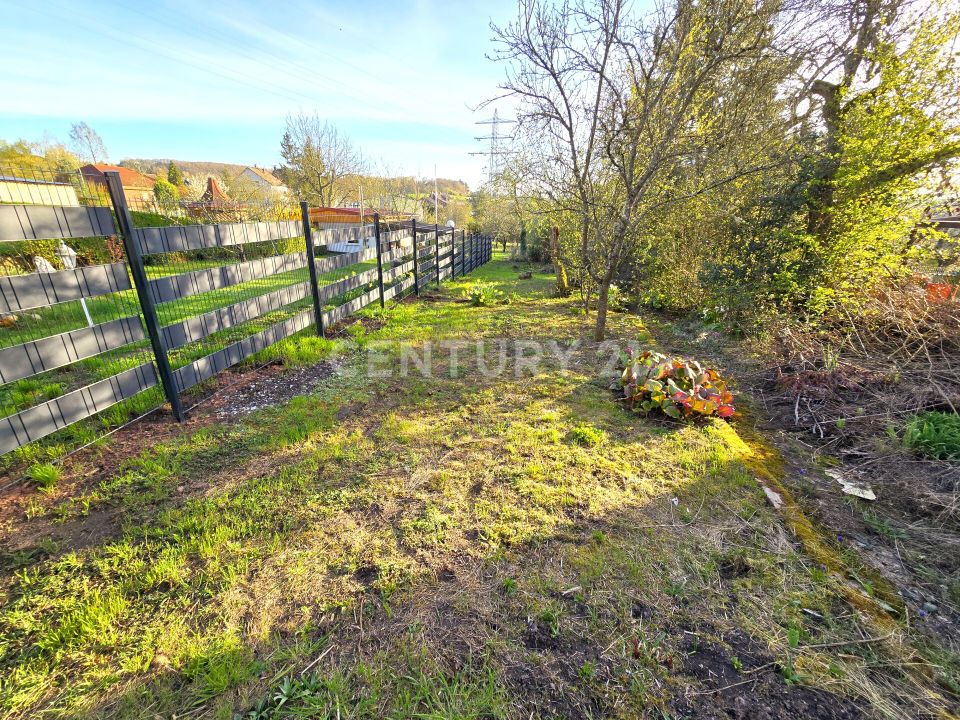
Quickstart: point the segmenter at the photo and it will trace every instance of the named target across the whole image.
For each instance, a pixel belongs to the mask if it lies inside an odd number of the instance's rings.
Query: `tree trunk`
[[[822,115],[825,128],[824,148],[814,170],[814,179],[808,191],[807,203],[807,232],[825,242],[829,236],[832,229],[834,202],[834,188],[836,175],[839,169],[841,149],[839,138],[842,109],[841,86],[824,81],[814,83],[813,91],[823,99]]]
[[[611,281],[605,277],[601,282],[598,289],[597,312],[594,334],[594,340],[601,343],[605,338],[605,331],[609,293]]]
[[[559,227],[553,226],[551,236],[551,257],[553,261],[556,277],[557,297],[568,297],[570,293],[569,283],[566,271],[561,261],[559,254]]]

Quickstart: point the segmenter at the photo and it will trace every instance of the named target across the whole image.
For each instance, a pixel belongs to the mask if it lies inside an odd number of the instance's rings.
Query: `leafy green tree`
[[[169,213],[177,209],[179,202],[179,194],[176,187],[170,182],[161,177],[156,179],[153,189],[154,196],[159,209],[165,213]]]
[[[172,161],[170,161],[167,171],[167,179],[169,183],[178,188],[184,185],[184,176],[180,168]]]

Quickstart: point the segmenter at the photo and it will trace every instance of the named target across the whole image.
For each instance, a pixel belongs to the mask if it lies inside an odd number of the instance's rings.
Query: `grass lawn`
[[[310,393],[228,422],[211,415],[176,429],[167,422],[147,424],[135,451],[122,456],[109,441],[74,460],[53,492],[27,491],[6,502],[0,622],[0,712],[3,717],[377,718],[686,717],[943,717],[957,710],[958,658],[921,630],[841,541],[824,535],[790,500],[788,466],[754,429],[750,413],[737,421],[682,425],[629,414],[614,401],[576,300],[552,299],[548,274],[519,281],[517,267],[501,259],[423,299],[367,312],[365,323],[335,342],[292,341],[336,357],[338,371]],[[580,342],[580,351],[566,358],[548,352],[538,370],[486,375],[471,344],[458,353],[457,372],[437,341],[477,341],[539,341]],[[480,277],[498,285],[512,302],[477,308],[459,299],[464,287]],[[617,340],[657,344],[639,316],[613,314],[610,331]],[[433,340],[433,377],[398,375],[400,363],[413,367]],[[391,374],[370,379],[371,357]],[[779,494],[783,507],[773,508],[762,485]]]

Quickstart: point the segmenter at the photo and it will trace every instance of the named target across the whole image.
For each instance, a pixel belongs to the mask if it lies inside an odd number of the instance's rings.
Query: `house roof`
[[[255,167],[248,167],[245,169],[252,172],[267,183],[276,187],[283,187],[284,183],[270,172],[264,169]]]
[[[311,222],[321,222],[349,224],[354,223],[359,224],[362,211],[358,208],[336,207],[312,207],[308,210]],[[397,213],[387,209],[364,208],[362,217],[366,223],[372,222],[374,213],[379,213],[381,220],[385,221],[408,217],[408,214]]]
[[[133,188],[152,189],[155,183],[155,179],[130,168],[107,164],[89,164],[81,167],[81,173],[84,177],[91,178],[97,178],[104,177],[105,172],[112,171],[119,172],[122,186],[126,188]]]
[[[199,200],[200,203],[209,204],[232,202],[229,197],[222,189],[216,179],[212,177],[208,177],[207,183],[207,187],[203,194]]]

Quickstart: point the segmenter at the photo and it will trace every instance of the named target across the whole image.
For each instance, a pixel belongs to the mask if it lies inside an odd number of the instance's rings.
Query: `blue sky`
[[[0,139],[66,140],[71,122],[85,120],[101,134],[112,161],[133,157],[216,161],[271,166],[280,161],[279,146],[287,113],[316,111],[350,137],[383,172],[429,176],[460,178],[476,188],[483,176],[484,158],[468,155],[483,148],[474,138],[489,129],[472,123],[492,115],[492,108],[472,111],[480,102],[494,95],[503,69],[484,57],[491,47],[488,22],[506,22],[516,12],[513,0],[390,2],[190,2],[175,0],[84,0],[0,0]]]

